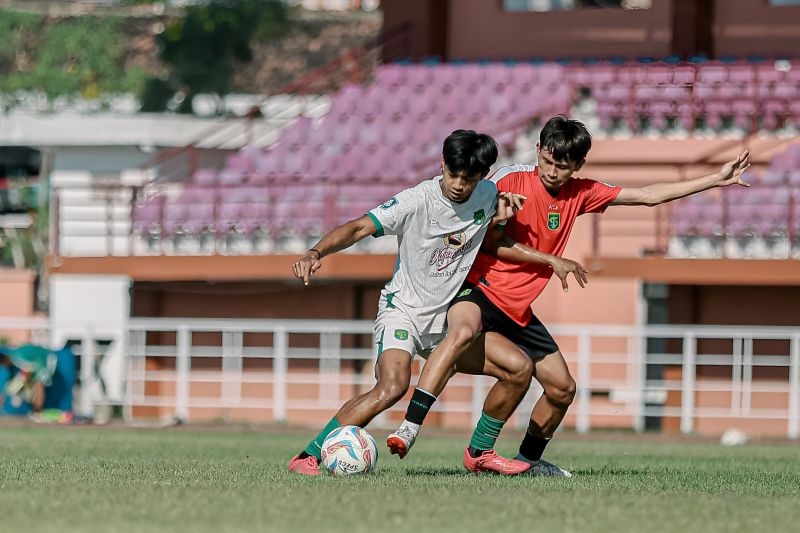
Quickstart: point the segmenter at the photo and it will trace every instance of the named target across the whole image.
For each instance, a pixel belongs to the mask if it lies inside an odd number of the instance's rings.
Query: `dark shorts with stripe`
[[[468,301],[477,305],[481,311],[483,327],[483,332],[495,332],[503,336],[512,342],[525,352],[532,360],[536,361],[559,350],[558,346],[548,331],[534,314],[527,326],[521,326],[507,315],[492,302],[488,298],[479,287],[466,281],[450,304],[450,307],[460,302]]]

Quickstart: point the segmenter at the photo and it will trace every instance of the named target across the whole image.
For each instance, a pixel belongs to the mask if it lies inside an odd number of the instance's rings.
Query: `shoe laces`
[[[410,428],[406,427],[400,427],[395,434],[401,438],[406,441],[413,441],[416,435],[414,433]]]

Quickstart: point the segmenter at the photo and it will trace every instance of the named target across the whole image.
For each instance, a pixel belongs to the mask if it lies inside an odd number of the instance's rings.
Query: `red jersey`
[[[570,178],[554,197],[545,188],[538,177],[538,167],[527,165],[511,165],[499,169],[490,179],[496,183],[499,192],[510,192],[527,196],[523,209],[507,222],[504,233],[518,243],[560,257],[565,248],[576,218],[584,213],[601,212],[619,195],[621,188],[588,179]],[[479,286],[489,299],[518,324],[527,326],[532,316],[530,306],[544,289],[553,273],[552,268],[547,265],[511,262],[480,252],[477,257],[468,276],[468,281]]]

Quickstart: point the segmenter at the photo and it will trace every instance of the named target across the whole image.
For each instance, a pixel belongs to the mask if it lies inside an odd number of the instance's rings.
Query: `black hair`
[[[578,163],[584,160],[590,149],[592,141],[590,132],[581,121],[568,119],[565,115],[556,115],[545,124],[540,134],[540,148],[549,150],[556,161],[560,160]]]
[[[491,166],[496,162],[498,155],[498,148],[496,142],[490,135],[480,134],[472,130],[455,130],[445,140],[443,146],[443,157],[445,165],[452,174],[459,174],[463,173],[469,176],[479,175],[483,177],[488,174]]]

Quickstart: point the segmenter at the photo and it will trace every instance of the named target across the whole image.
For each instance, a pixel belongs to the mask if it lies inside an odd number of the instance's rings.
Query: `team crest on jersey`
[[[484,223],[485,217],[485,213],[483,209],[474,212],[474,224],[476,225],[480,225]]]
[[[443,237],[444,242],[446,246],[452,249],[457,250],[463,247],[467,241],[466,236],[464,232],[454,232]]]
[[[561,214],[557,212],[548,212],[547,226],[551,231],[555,231],[559,229],[560,225],[560,218]]]
[[[398,204],[398,201],[396,197],[392,197],[387,201],[380,206],[383,209],[388,209],[394,205]]]
[[[403,329],[395,329],[394,333],[394,337],[399,340],[407,340],[409,335],[407,330]]]

